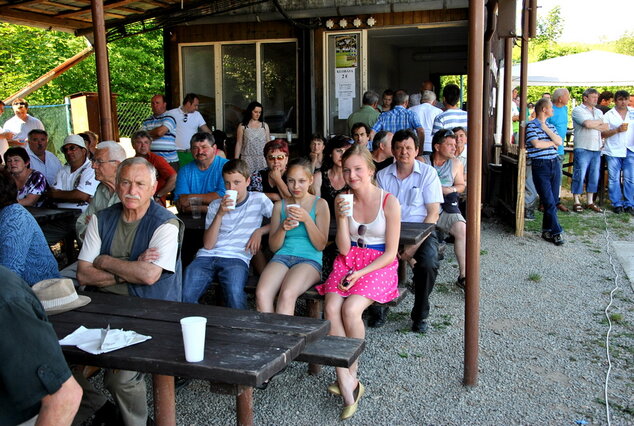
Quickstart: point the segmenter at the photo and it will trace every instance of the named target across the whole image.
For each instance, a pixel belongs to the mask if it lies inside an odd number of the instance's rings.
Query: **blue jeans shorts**
[[[296,265],[304,263],[308,264],[313,267],[321,274],[322,269],[322,265],[317,262],[313,260],[301,257],[290,255],[283,255],[275,254],[270,261],[280,263],[284,265],[290,269],[291,268]]]

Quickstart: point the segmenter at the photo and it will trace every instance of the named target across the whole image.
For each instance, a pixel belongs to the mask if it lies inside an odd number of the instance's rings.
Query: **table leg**
[[[323,300],[307,300],[308,315],[310,318],[314,318],[321,319],[321,315],[323,310]],[[310,375],[316,375],[320,373],[322,366],[318,364],[309,363],[308,369]]]
[[[407,262],[403,260],[399,259],[398,264],[398,286],[400,287],[404,287],[407,283]]]
[[[248,387],[241,393],[236,397],[237,415],[237,422],[238,426],[253,426],[253,387]]]
[[[170,376],[154,374],[153,377],[154,414],[154,418],[156,426],[176,426],[175,394],[174,377]]]

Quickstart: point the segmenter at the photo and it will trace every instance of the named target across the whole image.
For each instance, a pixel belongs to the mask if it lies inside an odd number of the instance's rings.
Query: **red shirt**
[[[151,152],[147,152],[149,153],[143,157],[157,169],[157,193],[161,191],[170,177],[176,174],[176,172],[163,157],[160,156]],[[164,195],[160,200],[164,207],[166,204],[166,198]]]

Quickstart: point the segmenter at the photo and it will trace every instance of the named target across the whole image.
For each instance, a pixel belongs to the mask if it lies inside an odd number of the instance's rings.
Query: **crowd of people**
[[[188,93],[179,107],[168,111],[164,95],[151,98],[152,113],[130,139],[136,155],[130,159],[116,141],[100,141],[90,132],[66,136],[61,148],[67,164],[63,165],[48,149],[48,135],[41,122],[28,115],[28,102],[19,98],[12,105],[21,127],[12,122],[0,129],[5,165],[0,172],[0,263],[16,274],[14,281],[35,287],[44,280],[68,278],[87,290],[197,304],[213,282],[219,283],[223,305],[238,309],[249,309],[244,289],[251,270],[259,276],[254,304],[258,311],[294,315],[297,297],[313,286],[325,297],[324,317],[331,322],[331,335],[365,338],[364,311],[369,310],[368,326],[378,327],[386,323],[386,304],[398,296],[398,259],[409,263],[413,271],[414,305],[411,314],[411,331],[426,334],[431,307],[429,300],[435,284],[444,239],[452,240],[459,268],[456,286],[466,286],[466,220],[463,207],[467,188],[467,113],[460,108],[460,88],[448,83],[438,103],[432,82],[425,81],[415,97],[402,90],[384,90],[379,107],[379,95],[372,91],[364,92],[361,108],[348,118],[349,135],[309,136],[307,157],[291,159],[288,142],[271,137],[261,103],[250,102],[237,129],[235,150],[225,150],[226,133],[210,130],[199,111],[199,97]],[[599,95],[593,88],[583,93],[583,103],[572,112],[575,137],[573,191],[573,211],[583,211],[580,199],[586,179],[587,209],[601,211],[594,202],[600,152],[606,156],[610,175],[609,193],[615,213],[633,212],[634,131],[628,125],[634,118],[634,108],[627,106],[631,96],[623,90],[614,93],[615,107],[603,114],[597,106]],[[558,88],[549,99],[544,97],[535,104],[534,118],[526,124],[526,145],[534,184],[544,209],[542,238],[559,246],[564,242],[556,211],[566,209],[560,201],[562,132],[567,128],[568,90]],[[116,399],[116,408],[80,374],[58,376],[68,381],[75,399],[77,382],[85,392],[75,421],[112,416],[115,409],[125,424],[142,425],[148,421],[144,375],[134,371],[107,370],[104,384]],[[336,368],[337,380],[327,390],[343,398],[342,420],[353,416],[364,393],[356,362],[350,368]],[[189,266],[180,262],[185,226],[170,204],[183,216],[199,210],[204,216],[203,243]],[[39,225],[24,207],[45,205],[81,210],[79,219]],[[48,246],[72,235],[81,246],[77,261],[60,272]],[[416,245],[399,247],[401,222],[435,223],[437,231]],[[34,412],[32,405],[27,411],[11,414],[24,421]],[[327,241],[331,221],[337,224],[334,242]],[[60,380],[49,394],[68,385]]]

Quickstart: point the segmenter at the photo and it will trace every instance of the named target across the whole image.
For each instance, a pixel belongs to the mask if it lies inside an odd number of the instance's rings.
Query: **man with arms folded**
[[[441,185],[436,170],[428,165],[416,160],[419,147],[417,136],[411,129],[397,131],[392,138],[392,151],[396,162],[377,173],[377,185],[397,197],[401,205],[403,222],[421,222],[435,224],[439,217],[440,205],[443,201],[443,195]],[[430,309],[429,298],[434,286],[439,266],[438,255],[438,240],[436,235],[433,231],[423,242],[418,245],[406,246],[400,255],[401,259],[408,261],[413,265],[415,292],[414,306],[411,313],[412,325],[412,331],[420,333],[426,333],[428,326],[427,320]]]
[[[158,95],[152,96],[151,103],[152,115],[143,121],[140,130],[147,131],[152,140],[151,151],[162,157],[177,171],[179,166],[175,140],[176,136],[176,122],[174,117],[166,113],[167,104],[163,95]]]
[[[121,202],[97,213],[89,222],[79,259],[77,277],[81,285],[91,286],[101,291],[138,297],[176,301],[181,301],[182,287],[180,253],[183,225],[173,214],[152,200],[156,187],[156,169],[144,159],[135,157],[123,161],[117,170],[116,191]],[[125,425],[145,426],[148,418],[145,381],[142,373],[122,370],[107,370],[104,379],[105,387],[110,391],[118,406]],[[76,422],[81,422],[97,410],[106,406],[107,399],[82,377],[75,376],[86,391]]]
[[[237,202],[232,200],[226,195],[211,202],[207,214],[203,242],[204,246],[199,250],[195,259],[185,270],[183,294],[183,302],[196,303],[212,282],[217,280],[222,288],[225,306],[240,309],[247,309],[247,301],[244,289],[248,276],[251,257],[259,250],[263,235],[269,232],[269,225],[262,226],[262,219],[271,217],[273,204],[265,194],[260,192],[248,192],[247,188],[250,183],[250,175],[247,163],[243,160],[235,159],[226,163],[223,168],[223,176],[226,189],[237,191]]]
[[[213,136],[209,133],[200,132],[194,135],[191,140],[191,152],[195,160],[181,168],[178,174],[174,194],[174,199],[179,212],[191,212],[190,198],[195,197],[200,198],[202,202],[201,207],[201,212],[207,212],[208,205],[215,199],[223,197],[225,193],[225,188],[221,169],[228,160],[216,155],[217,148]]]

